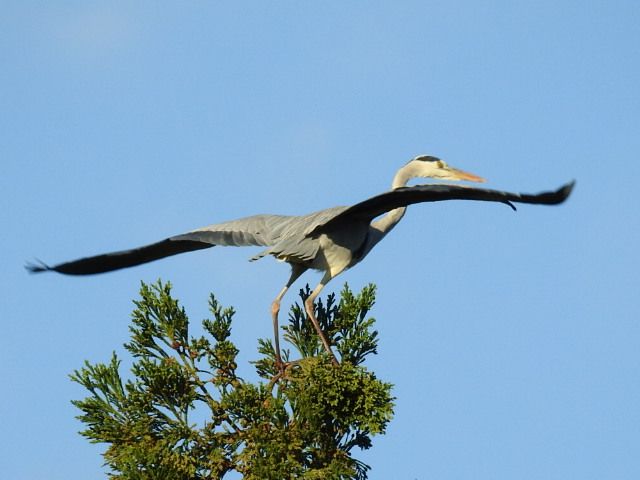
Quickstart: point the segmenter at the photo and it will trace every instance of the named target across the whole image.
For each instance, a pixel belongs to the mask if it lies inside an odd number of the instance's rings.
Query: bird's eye
[[[438,168],[445,168],[445,166],[446,166],[444,162],[440,160],[438,160],[437,163]]]

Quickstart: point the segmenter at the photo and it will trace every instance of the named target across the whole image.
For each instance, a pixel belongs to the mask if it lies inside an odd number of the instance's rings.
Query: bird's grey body
[[[254,261],[269,255],[286,262],[310,269],[332,272],[334,276],[363,258],[373,245],[368,245],[369,239],[380,238],[376,229],[368,222],[361,221],[352,223],[348,229],[335,229],[312,236],[311,232],[325,224],[350,208],[343,206],[329,208],[306,215],[296,216],[263,214],[251,216],[227,222],[209,225],[168,239],[172,241],[192,241],[210,244],[212,246],[262,246],[269,247],[249,259]]]
[[[275,215],[265,214],[252,216],[199,228],[181,235],[170,237],[174,241],[192,240],[222,246],[264,246],[268,248],[250,259],[256,260],[268,255],[272,255],[280,260],[291,261],[308,265],[309,267],[318,253],[319,242],[307,236],[313,229],[331,219],[349,207],[335,207],[300,216]]]
[[[325,273],[305,303],[305,308],[327,351],[336,362],[329,344],[315,318],[313,302],[325,285],[333,278],[363,259],[380,240],[401,220],[409,204],[460,199],[506,203],[514,209],[512,202],[539,204],[559,204],[570,195],[573,183],[568,184],[555,191],[532,195],[442,184],[407,187],[408,180],[417,177],[427,177],[451,180],[485,181],[479,177],[450,167],[435,157],[421,156],[415,158],[398,170],[393,180],[391,190],[349,207],[334,207],[301,216],[271,215],[257,215],[207,226],[142,247],[83,258],[50,267],[44,264],[26,266],[32,272],[50,271],[78,275],[98,273],[129,267],[180,253],[217,246],[262,246],[267,248],[254,256],[252,261],[270,255],[291,265],[292,271],[289,279],[272,304],[272,312],[277,364],[282,365],[279,348],[277,319],[281,299],[294,281],[309,268],[319,270]]]

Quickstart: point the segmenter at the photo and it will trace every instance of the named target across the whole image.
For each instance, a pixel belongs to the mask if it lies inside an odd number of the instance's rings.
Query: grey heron
[[[305,302],[305,310],[332,361],[338,363],[329,343],[314,314],[314,302],[327,283],[344,271],[361,261],[402,219],[408,206],[415,203],[451,200],[472,200],[505,203],[515,210],[513,202],[550,205],[562,203],[571,193],[574,182],[567,183],[558,190],[536,194],[522,194],[465,186],[438,184],[406,186],[412,178],[428,178],[485,182],[481,177],[452,167],[438,158],[424,155],[415,157],[397,171],[392,181],[391,190],[351,206],[335,207],[300,216],[270,215],[257,215],[203,227],[138,248],[97,255],[50,266],[46,264],[29,264],[25,267],[32,272],[52,271],[72,275],[96,274],[133,266],[178,254],[218,246],[263,246],[267,248],[250,260],[255,260],[270,255],[291,265],[290,277],[273,301],[271,308],[274,334],[274,349],[278,368],[282,369],[283,364],[280,352],[278,318],[282,298],[294,282],[309,268],[323,272],[322,278]]]

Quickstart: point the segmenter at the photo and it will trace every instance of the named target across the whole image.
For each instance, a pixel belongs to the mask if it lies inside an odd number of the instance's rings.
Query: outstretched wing
[[[158,242],[133,249],[113,252],[79,259],[51,266],[41,262],[37,264],[27,264],[26,268],[33,273],[52,271],[72,275],[84,275],[102,273],[134,266],[170,256],[214,246],[207,243],[195,241],[174,241],[170,238]]]
[[[183,234],[174,236],[152,244],[133,249],[113,252],[79,259],[51,266],[43,263],[35,264],[29,264],[25,267],[32,273],[51,271],[73,275],[82,275],[102,273],[138,265],[178,254],[218,246],[254,246],[259,245],[266,246],[273,245],[278,237],[278,226],[286,223],[290,217],[273,215],[258,215],[256,216],[208,226]]]
[[[462,186],[446,185],[421,185],[409,187],[402,187],[373,197],[348,208],[324,223],[317,226],[307,234],[311,237],[315,237],[339,226],[359,221],[365,221],[369,222],[378,216],[393,209],[417,203],[451,200],[472,200],[504,203],[516,210],[512,202],[519,203],[554,205],[564,202],[574,188],[575,180],[559,188],[558,190],[533,194],[514,193],[502,191]]]

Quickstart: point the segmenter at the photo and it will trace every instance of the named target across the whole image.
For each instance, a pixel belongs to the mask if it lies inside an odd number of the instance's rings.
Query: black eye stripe
[[[442,161],[438,158],[433,156],[420,156],[415,159],[415,160],[429,162],[440,162]]]

